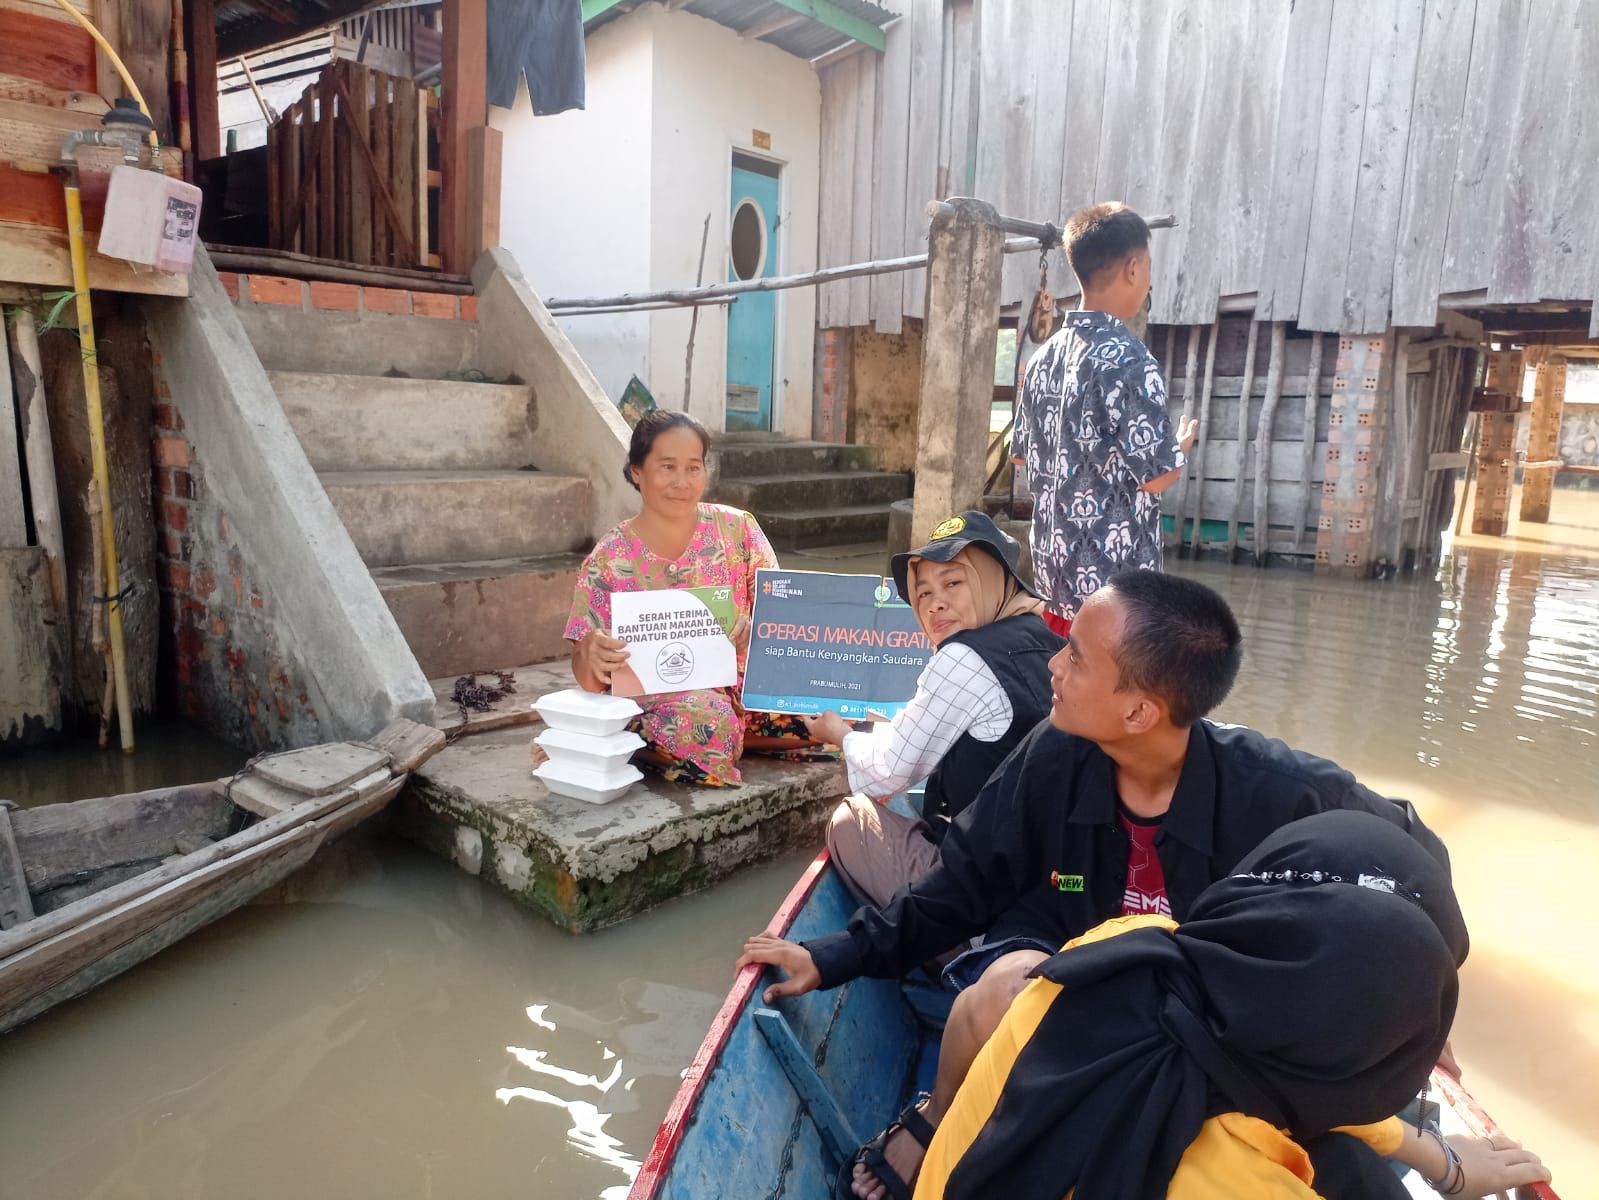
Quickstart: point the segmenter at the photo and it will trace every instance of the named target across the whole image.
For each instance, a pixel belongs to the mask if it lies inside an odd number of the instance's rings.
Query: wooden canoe
[[[760,995],[766,972],[753,966],[740,973],[693,1060],[629,1192],[627,1200],[713,1200],[718,1197],[808,1198],[832,1195],[839,1164],[860,1144],[886,1126],[917,1091],[930,1089],[936,1058],[939,998],[931,990],[869,979],[764,1006]],[[768,933],[799,940],[842,929],[856,906],[829,865],[825,850],[805,871],[768,926]],[[1435,1072],[1430,1095],[1442,1104],[1444,1133],[1491,1134],[1499,1130],[1456,1080]],[[1412,1171],[1405,1183],[1416,1200],[1435,1200],[1437,1194]],[[1536,1185],[1517,1196],[1559,1200],[1548,1185]]]
[[[249,900],[309,862],[321,846],[380,810],[398,793],[410,771],[445,744],[442,732],[408,721],[397,721],[369,742],[336,743],[256,758],[231,779],[25,809],[0,808],[0,1033],[112,978]]]

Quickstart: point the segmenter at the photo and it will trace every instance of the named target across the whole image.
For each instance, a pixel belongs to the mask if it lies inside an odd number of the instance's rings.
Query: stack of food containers
[[[642,712],[638,705],[626,698],[569,689],[543,696],[532,705],[550,728],[535,739],[549,758],[533,772],[552,792],[599,805],[618,798],[643,777],[641,772],[630,764],[631,756],[646,743],[625,727]]]

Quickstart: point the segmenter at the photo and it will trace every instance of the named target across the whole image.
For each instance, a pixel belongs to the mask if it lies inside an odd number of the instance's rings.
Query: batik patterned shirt
[[[1027,368],[1016,412],[1012,453],[1024,461],[1034,499],[1032,542],[1035,586],[1051,608],[1069,616],[1115,572],[1127,569],[1161,569],[1160,496],[1141,490],[1142,485],[1186,463],[1168,414],[1166,390],[1156,359],[1119,319],[1099,311],[1069,312],[1062,329],[1043,345]]]

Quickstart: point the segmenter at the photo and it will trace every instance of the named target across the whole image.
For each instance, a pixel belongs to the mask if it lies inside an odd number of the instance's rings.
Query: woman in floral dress
[[[579,685],[592,693],[608,690],[612,672],[627,662],[626,643],[611,636],[611,594],[618,591],[731,586],[738,618],[731,635],[737,651],[741,679],[745,665],[757,568],[778,565],[770,543],[750,513],[700,501],[706,486],[710,436],[698,422],[683,412],[660,410],[647,414],[634,430],[624,476],[641,494],[642,511],[604,536],[584,561],[564,635],[573,645],[573,671]],[[746,712],[737,700],[737,687],[641,697],[642,716],[634,726],[648,743],[634,761],[673,780],[720,787],[742,783],[738,762],[745,751],[807,757],[817,748],[798,719]]]

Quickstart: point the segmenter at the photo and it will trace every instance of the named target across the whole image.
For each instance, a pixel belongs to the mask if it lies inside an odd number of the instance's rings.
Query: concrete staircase
[[[301,444],[425,674],[432,680],[516,666],[565,655],[562,630],[590,524],[590,488],[587,479],[539,471],[532,446],[537,400],[527,384],[484,382],[473,369],[478,333],[472,321],[257,308],[239,313]]]
[[[801,548],[883,542],[887,537],[891,504],[912,494],[910,475],[879,470],[879,451],[874,447],[794,440],[771,434],[728,434],[717,439],[717,474],[712,491],[713,499],[752,512],[777,548]]]

